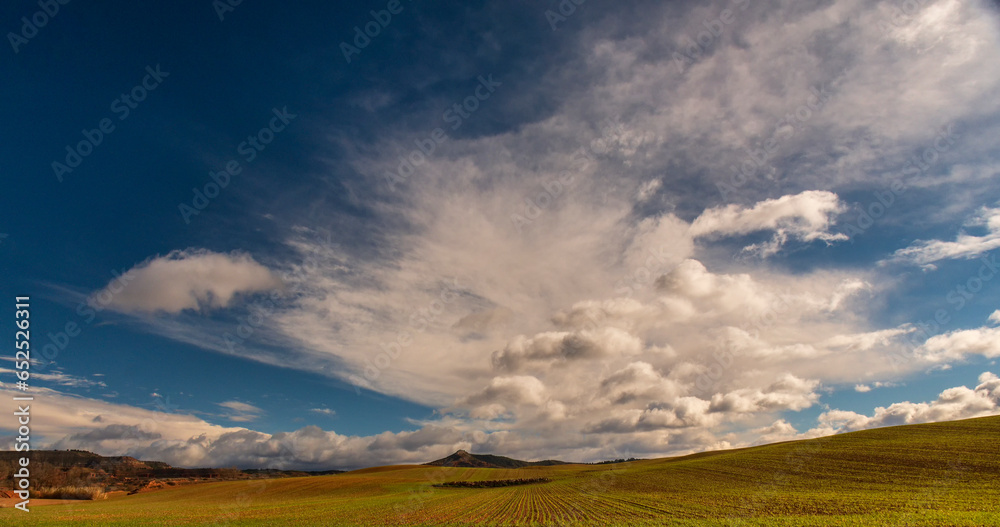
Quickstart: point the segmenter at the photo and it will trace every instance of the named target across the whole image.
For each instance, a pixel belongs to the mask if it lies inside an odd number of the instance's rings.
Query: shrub
[[[537,478],[525,478],[519,479],[497,480],[463,481],[446,482],[433,485],[435,487],[470,488],[490,488],[551,482],[550,478],[541,477]]]
[[[83,500],[95,500],[108,498],[103,487],[93,486],[81,486],[77,487],[71,486],[63,486],[61,487],[40,487],[34,492],[34,496],[41,498],[60,499]]]

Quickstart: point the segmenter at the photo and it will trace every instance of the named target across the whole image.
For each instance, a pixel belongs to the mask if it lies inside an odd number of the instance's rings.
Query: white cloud
[[[854,390],[860,393],[866,393],[878,388],[893,387],[898,386],[898,384],[891,382],[876,381],[868,384],[859,384],[855,385]]]
[[[963,386],[946,389],[934,401],[918,403],[900,402],[884,407],[877,407],[871,416],[843,410],[829,410],[819,416],[817,426],[805,432],[800,433],[783,419],[775,421],[772,425],[751,430],[749,434],[734,434],[731,439],[737,444],[758,444],[779,441],[806,439],[865,429],[899,425],[938,422],[995,415],[1000,415],[1000,378],[989,372],[985,372],[978,377],[979,384],[973,389]]]
[[[970,355],[981,355],[987,358],[1000,357],[1000,327],[981,327],[976,329],[958,330],[931,337],[916,350],[916,355],[927,361],[937,363],[961,360]]]
[[[222,254],[204,250],[190,250],[174,251],[165,256],[153,258],[134,267],[121,277],[114,280],[104,289],[91,296],[90,303],[124,312],[155,312],[178,313],[184,310],[192,310],[228,307],[237,294],[259,292],[282,288],[282,282],[268,269],[258,263],[248,255],[239,253]]]
[[[996,310],[989,316],[988,320],[993,323],[996,324],[1000,324],[1000,310]]]
[[[128,435],[140,435],[147,437],[186,439],[203,435],[214,436],[232,429],[213,425],[189,414],[155,411],[122,404],[115,404],[100,400],[70,395],[49,388],[34,387],[36,401],[44,398],[46,419],[32,423],[33,436],[46,441],[51,445],[58,444],[60,439],[68,441],[69,436],[86,433],[113,425]],[[117,440],[110,436],[95,442],[103,452],[123,452],[136,443],[134,440]],[[16,411],[15,403],[10,396],[18,394],[10,389],[0,387],[3,401],[0,406],[6,414]],[[10,429],[10,423],[0,423],[0,429]],[[162,405],[153,405],[166,410]]]
[[[535,407],[540,406],[548,399],[546,388],[539,379],[531,376],[505,376],[492,379],[489,385],[479,392],[467,398],[462,404],[471,407],[470,416],[475,419],[493,419],[509,415],[509,411],[514,407],[523,405]]]
[[[650,199],[662,186],[662,180],[654,179],[645,183],[640,187],[636,196],[636,200],[639,202],[644,202]]]
[[[931,267],[933,263],[943,260],[975,258],[1000,247],[1000,208],[989,208],[983,207],[973,219],[966,223],[967,226],[983,227],[988,232],[984,235],[978,236],[962,233],[953,241],[931,240],[927,241],[923,240],[916,242],[910,246],[896,251],[892,260],[909,262],[919,265]]]
[[[764,389],[741,389],[724,394],[718,393],[713,396],[708,411],[713,412],[758,413],[777,409],[798,411],[809,407],[817,402],[819,396],[815,391],[819,385],[818,381],[809,381],[797,378],[789,374]]]
[[[835,193],[824,191],[808,191],[795,195],[789,195],[761,202],[749,208],[733,204],[707,210],[695,219],[691,226],[691,235],[696,238],[703,237],[709,238],[745,234],[762,231],[774,231],[774,236],[770,242],[748,246],[744,249],[749,252],[758,252],[765,256],[774,254],[790,239],[808,242],[818,240],[829,242],[847,240],[847,235],[829,232],[835,216],[847,210]]]
[[[757,443],[769,443],[787,440],[798,435],[797,430],[789,423],[783,419],[779,419],[770,425],[751,430],[752,433],[758,435]]]

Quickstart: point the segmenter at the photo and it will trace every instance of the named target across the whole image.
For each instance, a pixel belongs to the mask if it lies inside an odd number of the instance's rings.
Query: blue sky
[[[1000,304],[994,262],[1000,253],[999,118],[996,5],[984,2],[779,2],[469,2],[450,7],[403,0],[397,3],[276,2],[142,4],[68,3],[49,16],[37,2],[8,2],[0,10],[9,46],[0,54],[7,125],[0,134],[6,168],[0,243],[3,296],[31,295],[38,441],[46,446],[130,455],[188,466],[331,468],[427,461],[461,448],[528,458],[598,459],[669,455],[880,426],[999,413]],[[6,394],[14,378],[9,361],[0,364]],[[0,327],[13,333],[13,301]],[[13,437],[13,423],[0,423],[0,436]]]

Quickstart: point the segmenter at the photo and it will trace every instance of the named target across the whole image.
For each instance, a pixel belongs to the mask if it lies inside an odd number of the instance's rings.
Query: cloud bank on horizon
[[[436,408],[434,418],[412,421],[412,430],[364,436],[339,434],[319,424],[270,434],[251,429],[264,410],[245,397],[216,402],[221,412],[248,428],[220,425],[210,416],[112,403],[49,390],[50,418],[39,432],[53,446],[143,457],[185,466],[353,467],[427,461],[461,449],[520,457],[580,460],[663,456],[885,426],[1000,414],[1000,385],[992,359],[1000,357],[1000,304],[995,281],[1000,235],[998,137],[1000,126],[1000,17],[988,2],[925,0],[906,14],[892,1],[639,3],[618,9],[586,3],[557,28],[565,40],[558,57],[513,57],[519,63],[453,125],[401,101],[415,95],[403,86],[365,93],[363,110],[381,123],[373,136],[330,125],[314,158],[340,155],[338,169],[360,176],[340,185],[368,218],[359,224],[347,209],[322,206],[329,187],[318,182],[310,204],[272,208],[278,249],[181,248],[134,265],[123,288],[114,282],[89,296],[129,326],[221,353],[327,375],[363,389]],[[217,316],[260,303],[266,297],[267,313],[237,347],[218,334]],[[913,400],[868,405],[865,412],[837,408],[836,393],[872,395],[906,384]],[[980,369],[960,386],[919,388],[927,373],[971,363]],[[469,130],[487,111],[512,116],[515,126]],[[956,277],[958,306],[934,281],[935,272]],[[934,307],[926,317],[904,305],[900,291]],[[472,99],[484,72],[462,63]],[[432,93],[443,72],[421,91],[430,108],[449,97]],[[349,224],[373,242],[358,245],[351,234],[325,228]],[[485,43],[502,55],[511,46],[494,35]],[[974,303],[992,302],[993,310],[972,313]],[[812,410],[811,426],[790,417]],[[328,408],[312,408],[321,417],[338,413]]]

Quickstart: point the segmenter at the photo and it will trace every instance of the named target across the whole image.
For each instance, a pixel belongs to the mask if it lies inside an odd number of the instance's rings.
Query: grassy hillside
[[[569,465],[500,469],[405,466],[383,467],[330,476],[246,482],[209,483],[102,501],[38,507],[28,514],[10,509],[0,510],[0,524],[35,525],[244,525],[650,525],[731,526],[892,525],[1000,526],[1000,416],[962,421],[879,429],[810,440],[674,458],[605,465]],[[434,488],[432,484],[449,481],[544,478],[551,482],[495,488]]]

